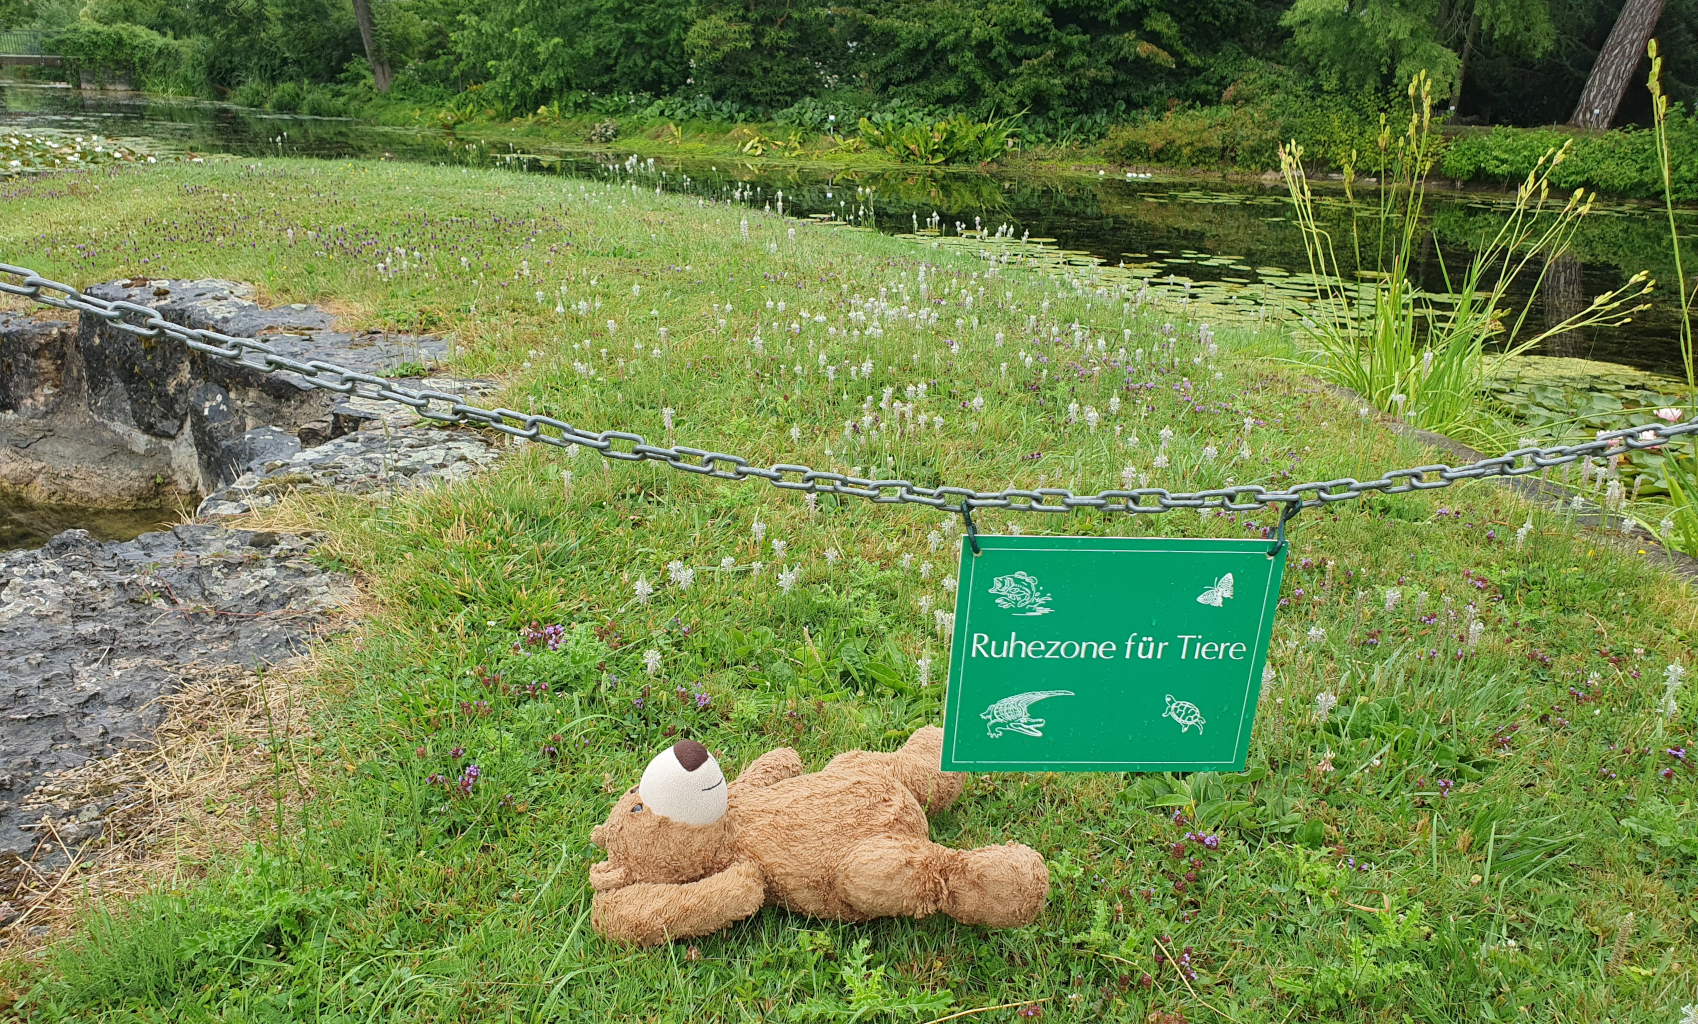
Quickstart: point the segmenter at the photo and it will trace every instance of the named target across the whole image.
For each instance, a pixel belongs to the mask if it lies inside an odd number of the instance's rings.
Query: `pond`
[[[346,119],[274,114],[216,103],[13,83],[0,85],[0,128],[96,134],[163,153],[225,153],[246,156],[356,157],[507,166],[539,172],[638,179],[659,187],[771,206],[781,197],[786,214],[831,217],[892,232],[950,239],[981,229],[1055,248],[1057,261],[1097,259],[1211,301],[1286,308],[1304,292],[1290,278],[1309,269],[1280,184],[1231,184],[1199,177],[1136,178],[1054,173],[1032,176],[928,168],[875,171],[706,160],[635,161],[614,146],[541,151],[454,139],[433,131],[380,127]],[[1527,321],[1535,332],[1643,269],[1666,281],[1674,274],[1662,212],[1651,204],[1601,202],[1575,237],[1572,258],[1561,261]],[[1661,297],[1626,327],[1552,339],[1548,354],[1611,361],[1658,373],[1680,374],[1677,306]],[[1500,192],[1433,192],[1429,205],[1436,238],[1425,247],[1419,269],[1426,289],[1443,292],[1445,276],[1466,267],[1470,244],[1499,223],[1513,196]],[[1368,196],[1360,185],[1354,210],[1338,195],[1320,197],[1340,240],[1350,237],[1352,218],[1363,231]],[[1696,228],[1698,216],[1680,212]]]
[[[170,508],[154,508],[114,510],[25,505],[0,496],[0,551],[38,548],[52,537],[67,529],[86,529],[98,540],[129,540],[145,532],[169,528],[173,524],[184,521],[184,511]]]
[[[431,129],[387,128],[345,119],[275,114],[216,103],[0,82],[0,130],[97,135],[162,154],[221,153],[250,157],[374,158],[489,166],[599,178],[782,209],[786,213],[912,236],[921,244],[1003,247],[1058,268],[1096,266],[1098,274],[1140,277],[1172,293],[1219,304],[1247,317],[1302,310],[1308,262],[1283,189],[1277,182],[1243,184],[1197,176],[1139,177],[1051,172],[1027,175],[932,168],[853,170],[719,159],[637,159],[615,145],[539,149],[454,138]],[[1529,333],[1537,333],[1643,269],[1662,281],[1674,276],[1663,213],[1647,203],[1603,202],[1575,235],[1571,256],[1554,265],[1544,296],[1528,311]],[[1544,346],[1544,355],[1622,363],[1646,375],[1631,387],[1669,391],[1661,375],[1681,375],[1676,302],[1665,291],[1627,327],[1558,336]],[[1430,194],[1431,233],[1418,264],[1423,287],[1435,294],[1468,263],[1471,244],[1500,225],[1514,195],[1505,192],[1471,191]],[[1340,188],[1317,186],[1319,212],[1342,245],[1355,230],[1367,233],[1373,186],[1359,186],[1352,205]],[[1556,384],[1570,389],[1627,388],[1585,363],[1542,361],[1571,370]],[[1690,235],[1698,235],[1698,213],[1682,210]],[[1524,299],[1528,282],[1517,281],[1511,293]],[[1554,403],[1564,411],[1576,401],[1570,395]]]
[[[1178,287],[1191,283],[1196,298],[1281,307],[1295,292],[1290,276],[1308,270],[1299,234],[1289,219],[1284,189],[1277,184],[1232,184],[1200,177],[1126,178],[1054,173],[1032,176],[935,169],[853,171],[719,160],[632,161],[617,147],[577,147],[544,152],[447,138],[437,132],[376,126],[346,119],[274,114],[216,103],[13,83],[0,85],[0,126],[21,130],[98,134],[160,152],[391,159],[507,166],[548,173],[635,177],[675,190],[772,205],[782,191],[785,211],[798,216],[834,216],[895,233],[929,232],[948,239],[977,226],[1054,246],[1060,258],[1090,256]],[[1529,324],[1537,330],[1643,269],[1666,281],[1674,274],[1662,212],[1652,204],[1602,202],[1574,238],[1573,257],[1556,264],[1546,297],[1530,311]],[[1679,374],[1677,307],[1661,297],[1626,327],[1555,338],[1548,354],[1612,361],[1659,373]],[[1470,243],[1498,224],[1512,197],[1504,192],[1434,192],[1429,206],[1437,240],[1424,249],[1420,270],[1425,288],[1442,293],[1446,269],[1453,275],[1466,265]],[[1339,238],[1349,238],[1352,214],[1360,227],[1369,195],[1360,187],[1353,212],[1338,194],[1321,198]],[[1698,227],[1694,211],[1680,211],[1691,226]]]

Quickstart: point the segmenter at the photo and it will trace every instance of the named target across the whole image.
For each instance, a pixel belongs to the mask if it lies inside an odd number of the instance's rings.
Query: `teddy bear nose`
[[[592,829],[591,838],[592,844],[597,847],[606,850],[606,839],[605,826],[597,826]]]

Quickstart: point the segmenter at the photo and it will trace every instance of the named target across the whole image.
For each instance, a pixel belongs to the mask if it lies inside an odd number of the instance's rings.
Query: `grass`
[[[958,535],[938,511],[798,496],[523,445],[474,483],[380,497],[295,496],[257,522],[322,531],[321,559],[352,571],[378,610],[318,653],[315,740],[277,747],[277,803],[253,808],[249,845],[205,858],[133,901],[90,904],[77,931],[0,966],[14,1012],[32,1020],[655,1020],[924,1019],[986,1007],[972,1021],[1551,1020],[1672,1021],[1694,1001],[1695,709],[1690,682],[1665,714],[1665,666],[1690,666],[1698,615],[1688,590],[1628,550],[1485,484],[1334,506],[1298,517],[1265,693],[1244,775],[978,775],[932,833],[952,846],[1021,840],[1052,862],[1052,901],[1034,927],[990,933],[937,919],[841,925],[769,910],[719,936],[644,952],[604,944],[587,925],[589,832],[655,751],[683,733],[703,739],[729,767],[788,743],[813,767],[848,747],[890,748],[940,713],[946,648],[920,599],[943,602]],[[1077,271],[1081,286],[952,251],[667,195],[549,177],[393,164],[213,161],[9,183],[0,257],[80,285],[136,274],[247,279],[271,301],[322,301],[353,326],[431,322],[456,337],[454,373],[499,376],[505,405],[747,456],[973,485],[1107,487],[1143,477],[1165,488],[1361,475],[1433,459],[1271,359],[1267,336],[1220,326],[1215,336]],[[985,510],[980,529],[1254,537],[1272,517],[1046,518]],[[459,779],[470,762],[482,775],[458,798],[431,776]],[[530,637],[559,623],[558,650]]]

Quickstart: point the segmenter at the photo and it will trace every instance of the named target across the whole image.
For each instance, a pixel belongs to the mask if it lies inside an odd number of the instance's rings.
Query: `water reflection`
[[[88,530],[97,540],[129,540],[146,532],[168,528],[184,519],[183,511],[169,508],[118,510],[104,510],[69,507],[29,505],[0,495],[0,551],[38,547],[62,531],[75,528]]]
[[[1107,267],[1178,288],[1200,300],[1232,303],[1249,312],[1265,306],[1288,309],[1303,300],[1307,260],[1280,187],[1175,179],[1133,180],[1112,176],[986,174],[935,168],[869,171],[687,159],[637,159],[615,149],[563,148],[549,150],[458,138],[431,130],[380,127],[344,119],[272,114],[220,104],[34,86],[0,85],[0,126],[95,133],[175,152],[218,152],[249,156],[362,157],[487,166],[595,177],[783,209],[788,214],[925,237],[942,245],[975,234],[1040,243],[1056,266],[1099,260]],[[1553,324],[1643,268],[1664,281],[1674,274],[1664,220],[1653,206],[1620,203],[1601,205],[1579,230],[1571,254],[1550,266],[1546,291],[1527,322]],[[1496,193],[1433,195],[1429,205],[1433,228],[1417,266],[1423,287],[1436,294],[1467,265],[1470,244],[1496,229],[1511,198]],[[1550,354],[1608,360],[1662,373],[1679,373],[1677,306],[1660,300],[1625,329],[1565,333],[1545,346]],[[1349,204],[1341,192],[1320,199],[1339,246],[1364,246],[1370,266],[1374,231],[1369,203]]]

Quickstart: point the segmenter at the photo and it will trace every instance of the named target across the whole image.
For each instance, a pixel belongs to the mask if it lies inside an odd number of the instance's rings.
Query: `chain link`
[[[1179,494],[1160,488],[1112,489],[1084,495],[1060,488],[977,490],[950,486],[924,487],[902,479],[865,479],[794,464],[759,466],[740,456],[684,446],[651,446],[642,435],[619,430],[587,431],[553,417],[469,405],[461,395],[415,388],[318,360],[300,361],[287,357],[261,341],[175,325],[140,303],[97,299],[22,267],[0,263],[0,272],[21,279],[21,284],[0,279],[0,291],[101,319],[114,328],[148,340],[168,335],[207,357],[256,370],[293,372],[311,385],[359,398],[404,404],[431,421],[486,427],[514,437],[563,448],[575,445],[593,449],[608,459],[631,462],[658,461],[687,473],[734,481],[757,477],[785,490],[863,498],[878,504],[918,504],[944,510],[996,508],[1025,512],[1064,513],[1080,508],[1132,514],[1155,514],[1181,509],[1212,509],[1244,513],[1283,504],[1292,512],[1378,493],[1397,494],[1441,488],[1463,480],[1522,476],[1596,455],[1611,456],[1657,447],[1677,437],[1698,431],[1698,417],[1685,423],[1602,432],[1595,440],[1569,446],[1525,447],[1459,467],[1437,464],[1394,470],[1368,481],[1344,478],[1298,484],[1275,490],[1255,483]]]

